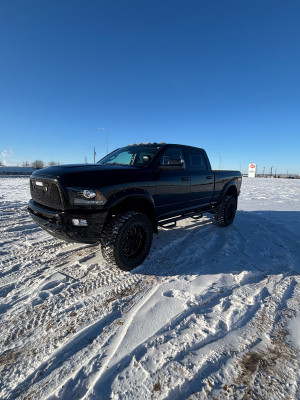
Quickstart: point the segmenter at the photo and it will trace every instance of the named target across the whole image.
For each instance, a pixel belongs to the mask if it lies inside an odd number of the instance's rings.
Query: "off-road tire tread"
[[[116,257],[116,241],[120,230],[125,223],[133,217],[137,215],[144,215],[138,212],[132,211],[127,211],[112,218],[108,221],[104,227],[100,238],[100,242],[102,254],[104,258],[108,263],[116,265],[121,269],[127,271],[131,270],[133,267],[126,267],[118,263]],[[152,236],[151,241],[152,243]]]
[[[225,217],[225,212],[228,201],[232,198],[233,198],[236,203],[236,201],[234,197],[229,195],[225,195],[222,200],[222,201],[214,213],[214,217],[216,224],[220,226],[225,227],[229,225],[233,222],[234,218],[233,219],[230,223],[227,223]]]

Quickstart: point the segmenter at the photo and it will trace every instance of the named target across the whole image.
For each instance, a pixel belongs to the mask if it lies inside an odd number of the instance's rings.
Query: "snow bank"
[[[27,167],[11,166],[0,166],[0,175],[4,175],[2,174],[9,175],[29,175],[35,171],[35,169],[31,167]]]

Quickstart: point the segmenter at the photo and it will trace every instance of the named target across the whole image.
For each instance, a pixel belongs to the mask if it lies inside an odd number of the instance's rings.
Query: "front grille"
[[[57,181],[49,179],[30,178],[30,187],[32,199],[37,203],[55,209],[63,209],[63,196]]]

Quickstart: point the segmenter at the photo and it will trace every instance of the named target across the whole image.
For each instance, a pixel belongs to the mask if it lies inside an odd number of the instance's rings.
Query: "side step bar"
[[[192,218],[196,220],[201,219],[203,215],[202,211],[201,213],[197,212],[190,212],[188,213],[182,214],[175,217],[168,218],[160,221],[158,222],[158,226],[166,229],[170,229],[174,227],[176,227],[176,222],[180,220],[188,218]]]

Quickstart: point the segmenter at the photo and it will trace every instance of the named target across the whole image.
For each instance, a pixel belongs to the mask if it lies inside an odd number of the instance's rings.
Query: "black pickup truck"
[[[175,225],[178,220],[189,217],[200,218],[204,212],[212,213],[217,224],[221,226],[228,226],[234,221],[242,177],[239,171],[212,171],[206,152],[202,149],[184,145],[148,143],[128,146],[115,150],[95,164],[67,165],[55,166],[38,170],[31,175],[30,181],[31,197],[28,209],[31,216],[41,227],[54,236],[68,241],[86,243],[100,243],[103,256],[108,262],[118,265],[121,269],[130,270],[142,263],[150,251],[153,233],[158,233],[158,226],[169,228]]]

